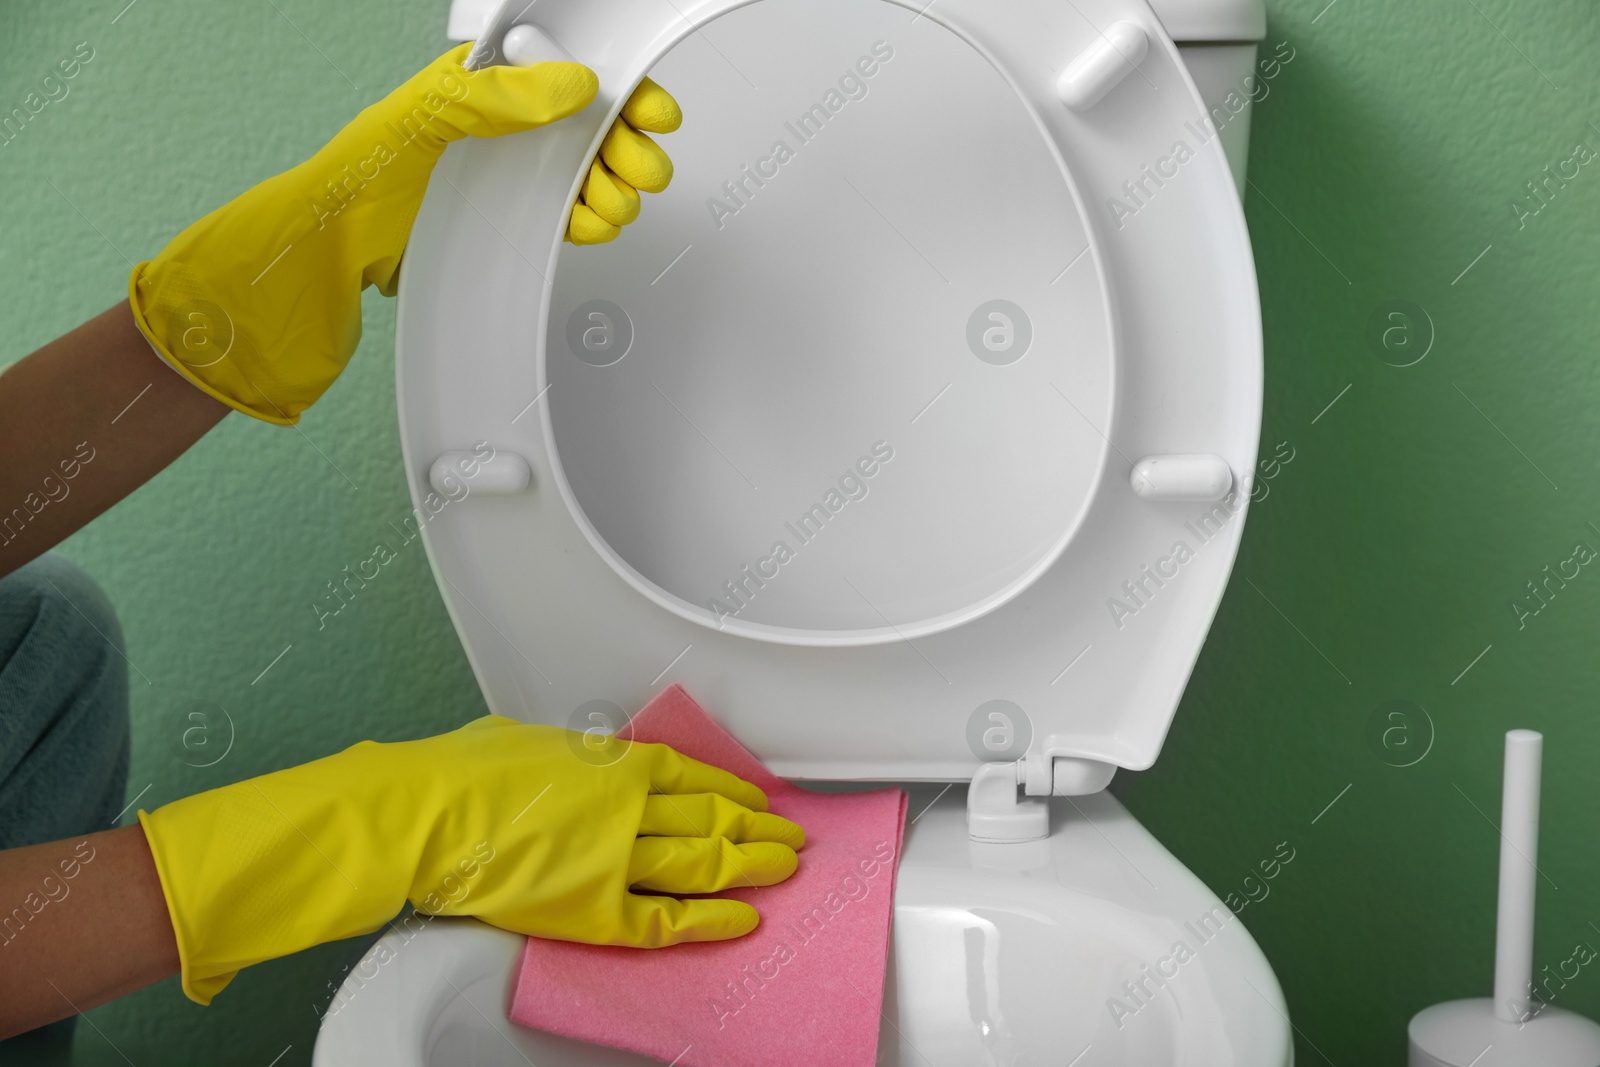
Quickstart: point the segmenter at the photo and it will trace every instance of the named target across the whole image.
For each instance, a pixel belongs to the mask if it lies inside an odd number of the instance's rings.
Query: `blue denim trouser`
[[[129,754],[128,681],[120,628],[110,603],[92,579],[62,557],[48,553],[0,580],[0,850],[67,838],[110,828],[124,806]],[[0,1066],[69,1062],[72,1019],[0,1043]],[[5,966],[4,947],[0,945],[0,968]]]

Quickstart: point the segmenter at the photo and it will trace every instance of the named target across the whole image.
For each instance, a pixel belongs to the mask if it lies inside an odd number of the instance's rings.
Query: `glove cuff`
[[[183,912],[176,904],[170,887],[172,883],[164,851],[157,846],[158,836],[152,832],[150,817],[144,809],[138,809],[137,817],[146,837],[148,847],[153,858],[175,936],[180,959],[182,990],[189,999],[203,1006],[209,1006],[214,996],[227,986],[237,974],[237,970],[220,973],[196,969],[192,949],[195,939],[185,925]]]
[[[299,422],[299,413],[287,415],[280,411],[266,411],[242,401],[215,387],[192,370],[186,362],[176,357],[169,348],[167,342],[151,325],[141,301],[140,285],[152,265],[150,260],[136,265],[129,278],[128,289],[129,304],[135,324],[157,355],[173,370],[203,392],[227,406],[252,417],[275,425],[292,426]],[[207,319],[207,313],[201,306],[209,302],[195,301],[191,315]],[[196,328],[209,329],[209,325],[200,326]]]
[[[176,800],[139,817],[160,879],[179,950],[184,992],[204,1005],[245,967],[324,943],[375,931],[401,910],[429,832],[429,817],[404,803],[413,774],[379,753],[387,747],[367,742],[317,761]]]

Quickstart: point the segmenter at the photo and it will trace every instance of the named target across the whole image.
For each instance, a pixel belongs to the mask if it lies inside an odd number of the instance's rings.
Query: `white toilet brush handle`
[[[1531,989],[1542,747],[1542,734],[1528,729],[1507,732],[1505,744],[1494,998],[1472,998],[1437,1004],[1416,1013],[1408,1027],[1410,1067],[1594,1067],[1600,1063],[1600,1024],[1557,1006],[1536,1006]]]
[[[1507,732],[1505,746],[1494,994],[1495,1015],[1506,1022],[1523,1020],[1529,1008],[1533,948],[1542,748],[1542,735],[1536,731],[1519,729]]]

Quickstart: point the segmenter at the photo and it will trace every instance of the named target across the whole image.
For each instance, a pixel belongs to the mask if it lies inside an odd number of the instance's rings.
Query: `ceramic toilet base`
[[[1052,802],[1052,833],[1047,839],[1017,844],[982,844],[968,839],[962,788],[916,787],[897,890],[894,934],[878,1059],[880,1067],[960,1067],[1045,1063],[1090,1067],[1287,1067],[1292,1061],[1290,1030],[1281,991],[1264,957],[1237,918],[1107,793]],[[517,1027],[506,1021],[513,973],[524,939],[469,920],[433,919],[396,925],[352,972],[325,1017],[314,1059],[316,1067],[449,1065],[453,1067],[640,1067],[652,1060]]]

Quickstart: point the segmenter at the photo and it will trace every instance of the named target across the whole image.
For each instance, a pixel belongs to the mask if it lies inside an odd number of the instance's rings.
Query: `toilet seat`
[[[668,680],[680,680],[779,773],[790,777],[953,780],[994,759],[1068,760],[1141,768],[1153,761],[1232,566],[1245,500],[1183,500],[1243,485],[1254,465],[1260,414],[1260,340],[1251,255],[1228,169],[1174,48],[1142,0],[902,3],[898,0],[717,0],[665,6],[641,0],[540,0],[536,24],[553,42],[597,70],[601,95],[582,115],[528,135],[454,144],[441,162],[411,235],[397,321],[398,388],[408,475],[439,586],[492,710],[527,720],[610,725]],[[666,139],[680,174],[614,246],[578,250],[558,243],[584,167],[630,89],[652,68],[684,102],[691,123]],[[793,162],[765,169],[742,124],[738,62],[712,70],[720,50],[750,61],[768,93],[825,93],[881,40],[889,17],[901,43],[864,98],[846,102]],[[716,295],[747,280],[762,251],[827,300],[810,322],[785,326],[754,284],[719,305]],[[989,248],[981,192],[989,187],[1024,201],[1037,234],[1003,226]],[[1027,146],[1008,179],[960,154],[989,124],[998,144]],[[828,513],[826,536],[791,540],[795,559],[773,563],[772,546],[814,502]],[[708,207],[707,174],[748,175],[748,163],[771,184],[719,197],[732,216]],[[848,171],[872,143],[897,164],[939,144],[923,171]],[[1197,459],[1208,478],[1162,483],[1148,457]],[[462,477],[449,460],[481,442],[495,453],[491,476]],[[814,270],[838,247],[866,263],[834,284]],[[966,93],[1009,92],[1012,107],[956,115]],[[772,362],[744,363],[731,340],[766,333]],[[939,71],[955,86],[937,123],[916,107],[937,93]],[[796,357],[855,334],[823,370]],[[891,304],[887,328],[862,311],[867,288]],[[867,385],[824,404],[846,366]],[[989,745],[994,707],[1004,707],[1006,745]]]

